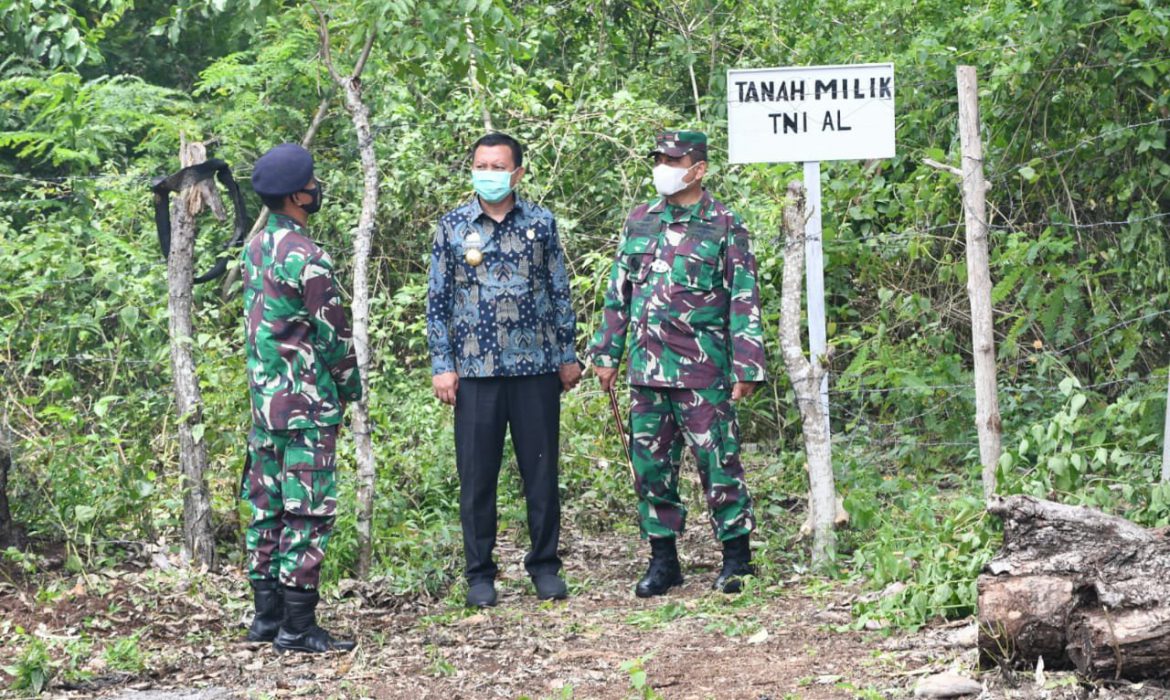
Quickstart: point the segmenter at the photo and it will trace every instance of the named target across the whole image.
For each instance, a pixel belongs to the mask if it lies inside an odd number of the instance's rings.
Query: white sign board
[[[854,65],[728,70],[728,129],[729,163],[776,162],[801,162],[889,158],[895,155],[895,99],[893,63]]]

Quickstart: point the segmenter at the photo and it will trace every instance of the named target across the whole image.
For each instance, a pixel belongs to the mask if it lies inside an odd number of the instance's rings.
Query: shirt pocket
[[[700,240],[687,250],[679,249],[676,253],[671,270],[672,282],[694,291],[707,292],[721,286],[723,254],[719,242],[711,240]]]
[[[633,237],[626,240],[621,251],[629,272],[629,279],[636,284],[644,283],[652,268],[656,255],[657,242],[656,238],[646,237]]]

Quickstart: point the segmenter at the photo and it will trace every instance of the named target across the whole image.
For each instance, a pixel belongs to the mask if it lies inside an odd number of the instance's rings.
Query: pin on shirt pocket
[[[622,248],[622,254],[625,258],[631,280],[636,283],[643,283],[651,271],[655,258],[656,239],[647,237],[635,237],[627,240]]]

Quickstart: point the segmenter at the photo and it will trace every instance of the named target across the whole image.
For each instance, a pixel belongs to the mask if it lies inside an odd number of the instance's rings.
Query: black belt
[[[224,251],[243,244],[249,228],[245,202],[227,163],[219,159],[211,159],[199,164],[187,167],[170,176],[153,179],[152,188],[155,211],[155,221],[161,250],[164,258],[169,256],[171,240],[171,218],[169,208],[170,196],[214,176],[226,187],[234,209],[234,234],[224,247]],[[220,255],[211,270],[194,278],[195,285],[218,278],[227,270],[228,257]]]

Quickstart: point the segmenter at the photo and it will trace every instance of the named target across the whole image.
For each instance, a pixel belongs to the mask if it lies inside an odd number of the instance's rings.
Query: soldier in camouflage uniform
[[[755,524],[739,452],[738,429],[733,401],[747,396],[766,378],[755,259],[750,250],[749,235],[737,216],[715,199],[701,186],[707,167],[707,138],[698,131],[660,133],[651,155],[655,158],[654,183],[661,197],[637,207],[627,217],[605,296],[602,320],[591,347],[592,360],[604,390],[612,388],[626,347],[631,399],[630,430],[642,535],[650,539],[652,556],[649,568],[634,590],[639,597],[658,596],[683,581],[674,540],[684,529],[686,511],[678,493],[679,462],[683,443],[690,446],[697,463],[715,535],[722,542],[724,565],[713,587],[728,593],[741,591],[741,577],[753,574],[748,537]]]
[[[252,641],[273,641],[278,651],[318,652],[353,649],[354,642],[335,639],[315,623],[320,568],[334,523],[336,503],[335,458],[337,435],[346,404],[361,399],[362,386],[352,342],[349,320],[335,284],[331,257],[310,238],[304,224],[321,206],[321,188],[313,173],[312,155],[297,144],[282,144],[268,151],[255,163],[251,183],[270,211],[265,229],[251,240],[242,254],[247,362],[253,423],[241,497],[249,503],[253,517],[247,530],[248,570],[257,611],[247,638]]]

